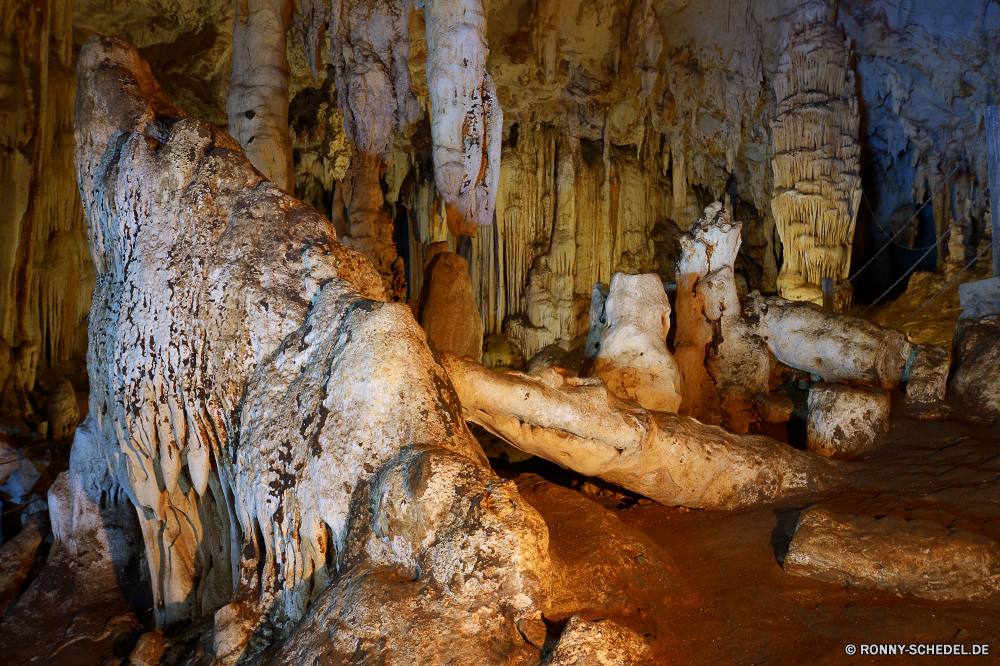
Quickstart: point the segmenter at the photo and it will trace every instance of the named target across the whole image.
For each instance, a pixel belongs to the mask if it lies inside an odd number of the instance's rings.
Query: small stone
[[[858,457],[875,449],[887,440],[890,426],[889,420],[890,398],[889,392],[882,388],[849,387],[845,385],[819,382],[810,389],[808,398],[807,449],[811,452],[829,457],[834,456],[849,458]]]
[[[165,649],[166,645],[164,637],[159,631],[151,631],[143,633],[130,655],[130,666],[158,666]]]
[[[588,622],[576,614],[571,617],[551,654],[542,662],[543,666],[569,666],[589,664],[602,665],[627,666],[644,663],[649,653],[649,647],[638,634],[609,620],[594,622]]]
[[[764,421],[771,423],[783,423],[787,422],[791,419],[794,408],[794,404],[790,397],[784,392],[776,392],[766,395],[761,393],[756,395],[754,399],[759,413]]]
[[[518,630],[527,642],[540,649],[544,647],[547,632],[545,622],[540,618],[522,618],[517,621],[517,626]]]
[[[916,347],[916,354],[909,372],[909,380],[906,386],[906,395],[904,403],[904,412],[907,417],[923,420],[940,420],[948,417],[951,411],[945,401],[945,396],[951,363],[951,350],[929,344],[922,344]]]

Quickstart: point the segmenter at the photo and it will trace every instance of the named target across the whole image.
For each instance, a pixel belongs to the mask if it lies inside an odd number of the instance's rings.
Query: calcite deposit
[[[681,378],[675,360],[666,347],[665,341],[670,327],[670,304],[659,277],[653,273],[636,276],[618,273],[613,277],[602,314],[607,325],[600,334],[592,371],[593,376],[601,378],[611,392],[619,397],[635,401],[644,408],[655,411],[677,412],[681,404]]]
[[[993,254],[997,240],[1000,5],[990,0],[166,0],[7,0],[0,9],[0,662],[36,666],[262,666],[266,664],[514,664],[827,663],[861,640],[857,627],[878,626],[886,643],[987,645],[1000,631],[997,556],[1000,539],[1000,353]]]

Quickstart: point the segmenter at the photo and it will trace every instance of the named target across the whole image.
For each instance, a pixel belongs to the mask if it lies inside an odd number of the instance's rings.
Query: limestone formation
[[[844,313],[851,303],[852,288],[848,282],[855,224],[861,200],[859,122],[855,77],[851,64],[851,53],[836,22],[836,4],[828,0],[795,0],[780,24],[778,68],[772,83],[778,105],[772,122],[774,191],[770,206],[783,244],[783,263],[777,284],[781,297],[822,304],[821,278],[834,277],[837,291],[836,309]]]
[[[814,508],[802,513],[783,565],[786,572],[855,588],[870,588],[941,601],[973,600],[993,595],[1000,589],[1000,544],[986,537],[959,529],[949,529],[927,520],[906,520],[891,516],[879,518],[841,514]]]
[[[582,664],[607,664],[617,666],[637,666],[645,662],[649,649],[640,636],[610,620],[588,622],[578,615],[574,615],[568,622],[551,654],[542,662],[543,666],[572,666]]]
[[[289,94],[288,90],[289,70],[285,35],[292,8],[290,0],[246,0],[235,4],[237,9],[233,27],[233,65],[226,105],[230,135],[238,141],[255,167],[282,190],[292,193],[295,183],[295,172],[288,126]]]
[[[633,403],[624,402],[609,392],[600,379],[567,376],[550,367],[537,377],[516,372],[496,373],[470,361],[446,354],[441,358],[459,396],[466,419],[478,424],[522,450],[544,458],[586,476],[596,476],[664,504],[728,510],[761,504],[821,489],[842,476],[843,470],[838,464],[760,436],[739,436],[676,414],[647,411]]]
[[[887,441],[889,432],[890,394],[883,388],[859,388],[820,382],[810,386],[808,400],[807,447],[809,451],[829,457],[854,458],[863,456]]]
[[[929,344],[917,345],[915,356],[909,364],[909,375],[907,379],[905,390],[904,412],[908,417],[926,420],[946,419],[950,413],[950,409],[946,402],[946,392],[952,357],[949,349]]]
[[[538,654],[516,631],[516,620],[534,616],[547,579],[546,531],[537,514],[518,501],[515,487],[496,478],[464,421],[451,384],[406,305],[384,303],[381,278],[362,256],[336,242],[329,221],[259,177],[233,139],[208,124],[188,119],[169,103],[136,52],[120,40],[94,37],[81,52],[77,126],[79,180],[99,268],[96,317],[91,320],[91,418],[97,455],[137,510],[145,544],[159,626],[215,612],[214,652],[221,665],[261,658],[305,618],[283,652],[292,662],[317,650],[349,655],[369,644],[371,622],[380,617],[392,645],[409,645],[414,622],[428,635],[453,637],[454,643],[434,651],[442,663],[459,654]],[[324,640],[331,629],[338,641]]]
[[[591,360],[596,357],[600,349],[601,338],[607,323],[605,308],[609,292],[608,287],[601,283],[597,283],[592,286],[590,306],[588,316],[590,327],[587,336],[584,352],[585,359]]]
[[[955,363],[948,386],[949,396],[954,399],[960,418],[986,424],[1000,422],[1000,323],[997,316],[973,320],[964,320],[957,326],[955,342]]]
[[[45,406],[48,417],[50,439],[57,442],[65,439],[71,435],[80,421],[80,414],[76,394],[71,382],[67,379],[62,379],[50,393]]]
[[[485,69],[489,50],[486,37],[486,12],[482,0],[428,0],[425,5],[427,48],[426,72],[431,106],[431,122],[435,183],[445,202],[449,229],[456,235],[476,235],[476,228],[492,224],[500,174],[500,156],[503,116],[492,77]]]
[[[344,127],[354,152],[344,182],[343,195],[352,246],[369,258],[381,276],[387,293],[395,300],[405,300],[406,282],[402,261],[398,256],[393,240],[393,221],[383,210],[384,197],[379,179],[393,161],[393,131],[402,131],[416,119],[417,107],[410,90],[410,75],[407,63],[410,49],[407,30],[407,3],[397,0],[337,0],[331,4],[307,3],[304,7],[313,7],[317,13],[309,20],[305,30],[310,66],[317,62],[321,54],[318,44],[328,26],[331,40],[330,52],[337,81],[338,102],[344,114]]]
[[[807,371],[827,382],[847,381],[855,384],[892,389],[898,387],[905,367],[914,349],[902,331],[882,327],[859,318],[832,312],[810,303],[796,302],[777,297],[764,298],[759,294],[751,294],[744,302],[744,310],[773,355],[787,366]]]
[[[677,310],[676,359],[680,370],[682,403],[679,412],[711,424],[722,425],[733,432],[745,433],[758,417],[753,401],[756,395],[768,392],[769,358],[767,349],[753,323],[744,318],[736,287],[733,268],[741,242],[739,221],[735,222],[720,202],[707,207],[691,232],[681,237],[682,254],[677,266]]]
[[[481,360],[483,351],[483,324],[473,298],[468,262],[458,254],[446,252],[436,255],[426,273],[429,277],[426,300],[422,305],[419,320],[427,334],[428,340],[434,349]]]
[[[592,375],[601,378],[612,393],[621,398],[632,400],[650,411],[677,412],[681,404],[681,379],[676,362],[666,347],[666,337],[670,327],[670,304],[660,279],[656,274],[632,275],[618,273],[613,277],[604,307],[604,314],[607,324],[600,336],[600,344],[595,358]]]

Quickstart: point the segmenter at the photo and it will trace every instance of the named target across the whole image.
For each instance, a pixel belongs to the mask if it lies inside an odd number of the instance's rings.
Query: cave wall
[[[423,6],[408,12],[410,86],[421,116],[394,137],[391,161],[381,179],[385,211],[395,223],[394,242],[406,265],[407,299],[418,296],[427,244],[443,240],[470,260],[474,291],[487,333],[504,332],[529,354],[555,341],[569,348],[587,331],[586,305],[593,282],[608,282],[615,271],[654,271],[672,281],[681,232],[689,230],[706,204],[723,198],[743,225],[743,245],[735,267],[739,288],[775,292],[784,254],[772,210],[775,100],[782,23],[802,3],[797,0],[632,0],[485,0],[487,64],[503,114],[503,142],[494,223],[467,240],[448,231],[446,205],[435,184]],[[232,57],[233,5],[221,0],[49,3],[40,13],[30,1],[5,4],[0,60],[4,119],[1,127],[0,332],[7,348],[34,341],[42,369],[83,353],[73,345],[89,307],[93,281],[82,218],[71,170],[70,113],[75,83],[75,52],[89,35],[99,32],[122,36],[134,42],[168,92],[186,112],[223,127]],[[1000,31],[1000,4],[991,0],[898,2],[840,0],[837,15],[856,78],[863,198],[859,206],[850,275],[927,201],[919,220],[896,238],[901,246],[924,246],[946,231],[968,207],[971,211],[930,259],[951,272],[989,241],[982,117],[985,106],[997,101],[997,58],[992,47]],[[350,166],[351,150],[340,105],[328,39],[319,40],[320,66],[312,71],[301,16],[288,27],[290,126],[297,194],[332,219],[342,235],[351,232],[341,185]],[[882,292],[914,259],[914,251],[899,246],[883,254],[863,276],[857,297],[864,302]]]

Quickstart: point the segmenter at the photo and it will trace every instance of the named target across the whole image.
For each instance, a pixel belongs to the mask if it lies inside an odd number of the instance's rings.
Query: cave
[[[0,9],[0,662],[15,666],[408,666],[635,666],[653,664],[937,663],[956,656],[991,664],[1000,652],[1000,253],[1000,1],[979,0],[9,0]]]

